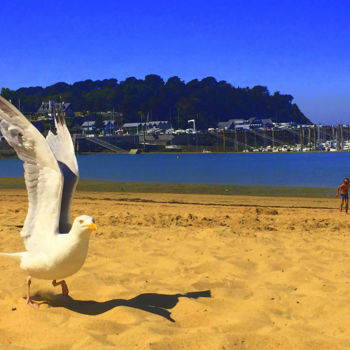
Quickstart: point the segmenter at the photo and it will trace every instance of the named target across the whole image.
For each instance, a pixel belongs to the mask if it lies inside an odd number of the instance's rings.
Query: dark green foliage
[[[93,81],[89,80],[77,82],[72,85],[60,82],[45,88],[37,87],[21,88],[17,90],[2,88],[1,95],[10,100],[18,107],[20,101],[21,110],[29,114],[35,113],[43,101],[53,100],[71,102],[74,111],[104,112],[114,110],[123,114],[123,122],[135,122],[148,115],[149,120],[169,120],[175,128],[188,128],[187,120],[195,118],[199,128],[215,127],[218,122],[227,120],[231,118],[270,118],[276,122],[286,122],[293,121],[300,124],[306,124],[311,123],[299,109],[297,105],[292,103],[293,97],[275,92],[272,96],[265,86],[256,86],[252,88],[237,88],[224,81],[217,82],[215,78],[209,77],[200,80],[194,79],[186,83],[176,76],[169,78],[166,82],[158,75],[152,74],[146,76],[144,80],[131,77],[118,83],[117,79],[109,79]]]

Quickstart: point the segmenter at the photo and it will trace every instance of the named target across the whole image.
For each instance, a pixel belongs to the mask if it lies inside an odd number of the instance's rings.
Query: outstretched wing
[[[58,163],[64,178],[59,224],[59,233],[66,233],[70,231],[71,226],[70,211],[72,198],[73,198],[79,177],[79,173],[78,166],[74,150],[74,146],[63,115],[55,114],[54,119],[56,130],[56,135],[49,131],[46,139]]]
[[[10,103],[0,96],[0,130],[8,143],[16,152],[18,156],[23,162],[25,183],[27,188],[29,204],[27,216],[21,234],[24,239],[24,243],[28,251],[44,251],[50,248],[50,244],[53,236],[57,233],[58,227],[63,181],[62,175],[57,162],[45,139],[35,127]]]

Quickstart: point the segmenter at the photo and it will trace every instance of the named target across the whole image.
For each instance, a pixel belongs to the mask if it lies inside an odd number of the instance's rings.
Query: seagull
[[[28,121],[21,112],[0,95],[0,131],[10,146],[14,148],[19,158],[23,161],[24,177],[28,195],[28,212],[20,234],[24,241],[26,251],[13,253],[0,253],[0,255],[11,257],[19,261],[21,268],[29,275],[26,280],[27,292],[26,303],[38,309],[39,305],[30,298],[30,288],[32,276],[39,279],[52,280],[53,286],[61,286],[62,294],[68,295],[69,291],[64,279],[80,270],[86,258],[91,232],[97,229],[93,218],[86,215],[79,216],[71,224],[70,213],[71,203],[79,177],[78,166],[74,151],[74,146],[63,115],[55,112],[54,118],[56,133],[49,132],[46,138]]]

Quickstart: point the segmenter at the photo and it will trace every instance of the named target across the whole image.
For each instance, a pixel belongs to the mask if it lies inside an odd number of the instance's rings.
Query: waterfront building
[[[52,114],[54,110],[59,110],[63,112],[65,117],[72,117],[74,116],[74,112],[72,108],[71,103],[67,103],[63,102],[62,103],[51,100],[47,101],[49,102],[43,101],[36,113],[37,116],[46,115],[50,115]]]
[[[260,128],[269,129],[273,127],[273,123],[271,119],[269,118],[259,118],[253,117],[248,119],[244,118],[236,118],[228,119],[230,120],[223,122],[219,122],[216,127],[220,130],[241,130],[258,129]]]
[[[95,121],[86,121],[82,123],[81,128],[84,134],[93,134],[95,130]]]
[[[123,124],[122,128],[129,134],[143,132],[144,130],[155,129],[166,130],[171,128],[170,123],[167,121],[151,121],[149,122],[141,122],[127,123]]]

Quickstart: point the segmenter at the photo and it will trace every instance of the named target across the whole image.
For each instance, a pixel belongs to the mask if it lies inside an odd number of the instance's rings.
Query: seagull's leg
[[[37,303],[31,300],[30,295],[31,276],[28,276],[27,281],[26,279],[27,289],[27,296],[26,300],[27,304],[35,308],[39,308],[40,305]]]
[[[61,285],[62,290],[62,294],[67,296],[69,293],[69,291],[66,283],[65,280],[63,280],[56,282],[56,280],[53,280],[52,283],[53,286],[55,287],[59,285]]]

